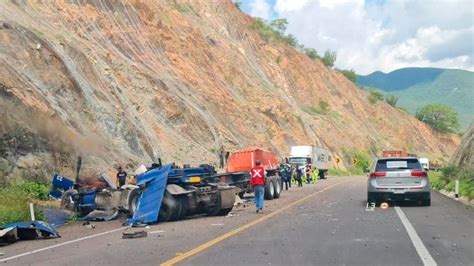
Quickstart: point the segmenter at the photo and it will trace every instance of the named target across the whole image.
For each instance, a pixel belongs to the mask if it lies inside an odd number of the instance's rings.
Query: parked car
[[[414,157],[387,157],[377,159],[372,167],[367,183],[367,198],[368,202],[376,203],[391,201],[416,201],[420,202],[425,206],[431,206],[430,185],[427,173],[422,167],[418,159]]]

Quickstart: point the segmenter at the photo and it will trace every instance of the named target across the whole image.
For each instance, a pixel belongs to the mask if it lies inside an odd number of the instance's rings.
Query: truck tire
[[[221,210],[221,196],[220,191],[217,191],[216,194],[216,200],[215,205],[211,208],[206,211],[207,215],[212,216],[218,216]]]
[[[274,198],[275,199],[279,198],[280,197],[281,189],[281,183],[279,179],[275,179],[272,181],[275,189]]]
[[[76,208],[75,207],[73,199],[72,201],[72,196],[76,195],[78,192],[78,191],[74,189],[71,189],[64,192],[61,198],[60,205],[60,209],[61,209],[69,211],[75,211]]]
[[[188,197],[180,195],[182,196],[172,196],[176,201],[176,208],[171,218],[172,221],[177,220],[179,220],[185,217],[186,215],[187,210],[188,206],[187,205],[187,198]]]
[[[225,208],[227,209],[222,209],[218,212],[217,216],[225,216],[234,208]]]
[[[270,180],[268,180],[265,185],[264,194],[264,196],[266,200],[270,200],[274,198],[275,192],[275,188],[273,182]]]
[[[167,192],[165,192],[162,203],[160,209],[158,219],[159,222],[165,222],[170,221],[173,216],[176,212],[177,204],[175,199]]]

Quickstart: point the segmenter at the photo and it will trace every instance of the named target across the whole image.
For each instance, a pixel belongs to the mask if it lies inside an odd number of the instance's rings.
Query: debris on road
[[[109,221],[114,219],[118,216],[119,212],[118,210],[110,210],[106,211],[102,210],[95,210],[91,212],[84,217],[84,220],[89,221]]]
[[[122,234],[122,238],[125,239],[131,239],[147,237],[147,232],[143,230],[138,230],[140,231],[124,231]]]
[[[222,223],[214,223],[216,224],[211,224],[211,226],[224,226],[224,224]]]
[[[88,221],[84,223],[83,226],[89,229],[94,229],[95,227],[96,226],[92,224]]]
[[[42,221],[26,221],[24,222],[19,222],[13,223],[0,227],[0,245],[7,245],[15,242],[18,240],[31,240],[39,238],[47,238],[60,237],[59,233],[54,229],[54,227],[47,223]]]

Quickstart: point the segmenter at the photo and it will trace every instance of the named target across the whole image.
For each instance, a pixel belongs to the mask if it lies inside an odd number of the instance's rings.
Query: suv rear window
[[[421,164],[419,162],[416,158],[410,159],[394,158],[390,158],[392,159],[382,159],[378,160],[376,166],[375,171],[378,172],[386,172],[402,170],[408,169],[413,170],[422,170]]]

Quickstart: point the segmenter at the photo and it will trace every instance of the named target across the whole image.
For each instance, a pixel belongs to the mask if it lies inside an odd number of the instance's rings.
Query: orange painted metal
[[[277,169],[279,164],[279,160],[276,154],[258,147],[250,147],[243,150],[237,151],[231,154],[227,162],[226,172],[236,172],[249,171],[255,165],[255,161],[259,160],[263,166],[266,170]]]

